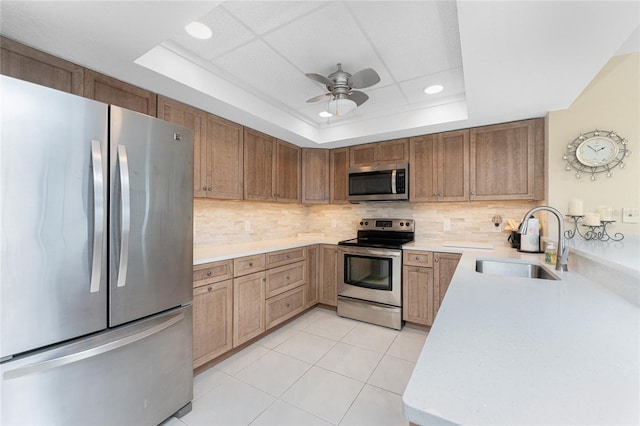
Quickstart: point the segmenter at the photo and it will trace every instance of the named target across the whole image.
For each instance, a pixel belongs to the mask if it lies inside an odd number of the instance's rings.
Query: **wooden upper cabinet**
[[[348,170],[350,162],[349,161],[349,148],[340,148],[330,150],[330,203],[348,203]]]
[[[395,163],[408,161],[409,157],[409,146],[408,139],[402,139],[368,144],[358,145],[350,147],[350,167],[373,165],[383,163]]]
[[[329,203],[330,193],[330,184],[329,150],[325,149],[305,149],[302,149],[302,203],[309,203],[324,204]]]
[[[83,81],[84,69],[80,66],[0,36],[0,73],[15,78],[77,95],[83,96]]]
[[[410,138],[410,201],[463,201],[469,199],[469,130],[463,130]]]
[[[254,130],[244,127],[244,199],[249,200],[271,201],[275,199],[274,192],[274,175],[275,171],[274,164],[275,138]]]
[[[157,113],[157,117],[161,119],[193,130],[194,146],[194,197],[207,197],[207,188],[205,179],[206,171],[206,157],[203,153],[203,143],[205,132],[206,113],[190,106],[163,96],[158,96]]]
[[[85,69],[84,74],[84,96],[88,98],[96,100],[152,116],[156,117],[156,104],[157,98],[156,94],[113,78],[101,74],[91,70]]]
[[[243,181],[244,177],[243,168],[244,143],[243,126],[208,113],[206,119],[206,129],[205,138],[202,144],[204,166],[201,170],[201,175],[202,188],[206,187],[206,197],[211,198],[243,200]]]
[[[471,129],[470,150],[470,200],[476,200],[542,199],[544,195],[544,119],[534,119],[523,121]]]
[[[274,195],[276,200],[282,202],[301,202],[301,148],[280,140],[276,140],[275,171],[275,190]]]

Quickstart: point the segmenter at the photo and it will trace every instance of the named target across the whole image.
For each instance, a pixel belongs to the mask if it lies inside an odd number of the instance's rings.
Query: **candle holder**
[[[567,215],[573,222],[573,229],[566,230],[564,234],[565,238],[572,239],[576,234],[581,236],[584,240],[614,241],[620,241],[624,239],[624,235],[621,233],[615,233],[614,235],[610,235],[607,231],[607,226],[612,223],[616,223],[613,220],[601,221],[599,225],[591,225],[581,224],[581,226],[588,229],[584,234],[580,232],[579,222],[586,216],[583,215]]]

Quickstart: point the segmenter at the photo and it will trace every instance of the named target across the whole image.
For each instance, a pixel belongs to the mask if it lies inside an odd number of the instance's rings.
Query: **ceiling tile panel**
[[[341,3],[331,3],[331,7],[324,7],[302,18],[264,36],[265,41],[295,65],[303,73],[317,73],[326,75],[336,70],[335,64],[339,62],[343,64],[343,69],[352,74],[364,68],[374,68],[381,77],[380,87],[392,83],[390,76],[377,54],[352,17],[348,9]],[[307,79],[311,85],[322,86]]]
[[[227,54],[213,60],[214,65],[241,82],[241,86],[259,95],[264,99],[270,101],[275,105],[289,107],[299,107],[305,105],[305,100],[317,94],[315,88],[307,83],[308,79],[304,76],[300,77],[300,72],[288,62],[272,50],[261,40],[256,40]],[[263,95],[267,95],[273,99],[266,99]]]
[[[191,37],[184,31],[172,38],[171,40],[188,50],[207,60],[211,59],[227,52],[249,41],[255,37],[253,33],[229,14],[218,6],[206,15],[196,20],[206,25],[212,30],[213,36],[207,40],[202,40]]]
[[[350,2],[349,7],[385,62],[396,81],[402,81],[452,68],[462,66],[459,32],[456,7],[456,1],[423,1],[375,2]]]
[[[326,2],[312,1],[226,1],[223,6],[229,12],[258,34],[263,34],[298,18],[321,6],[326,5]]]

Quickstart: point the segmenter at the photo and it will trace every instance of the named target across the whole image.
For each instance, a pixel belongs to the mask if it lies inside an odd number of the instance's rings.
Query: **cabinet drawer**
[[[263,271],[265,268],[265,254],[259,254],[257,255],[247,256],[234,259],[234,277],[245,275],[256,272]]]
[[[404,265],[418,266],[427,267],[433,267],[433,253],[425,251],[413,251],[405,250],[403,253],[403,261]]]
[[[266,254],[267,260],[266,262],[267,268],[272,268],[285,265],[307,259],[306,258],[306,247],[302,247],[293,249],[284,250],[268,253]]]
[[[209,284],[218,282],[233,278],[233,260],[224,260],[226,261],[221,261],[194,266],[193,271],[193,286],[194,288]]]
[[[304,310],[305,291],[304,287],[299,287],[267,300],[266,303],[266,327],[269,329],[279,324],[296,315]]]
[[[268,298],[277,295],[306,283],[306,262],[302,261],[297,263],[267,270],[266,277],[266,297]]]

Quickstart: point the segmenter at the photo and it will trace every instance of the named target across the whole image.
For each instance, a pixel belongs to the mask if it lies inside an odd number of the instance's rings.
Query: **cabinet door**
[[[233,280],[233,322],[234,326],[233,333],[233,347],[236,347],[249,340],[265,332],[265,272],[261,272],[237,278]]]
[[[376,153],[377,143],[372,143],[370,144],[365,144],[353,146],[349,147],[349,153],[350,167],[365,166],[371,165],[376,163],[376,159],[377,151]]]
[[[450,253],[435,253],[434,258],[434,318],[437,313],[446,293],[461,256],[460,254]]]
[[[330,203],[347,203],[348,176],[349,160],[349,148],[340,148],[330,150]]]
[[[274,200],[274,173],[275,175],[274,161],[275,139],[269,136],[245,127],[244,132],[244,199],[249,200],[255,200],[270,201]]]
[[[470,188],[472,200],[497,200],[520,199],[533,199],[535,195],[535,172],[536,168],[535,153],[536,120],[524,121],[471,129],[470,150]]]
[[[276,140],[276,161],[275,194],[276,200],[282,202],[300,202],[301,198],[301,149],[298,147],[280,140]]]
[[[466,130],[443,133],[438,135],[438,154],[437,169],[438,173],[437,186],[438,199],[441,201],[464,201],[469,199],[469,131]],[[413,168],[411,172],[416,171]]]
[[[390,141],[377,143],[377,155],[376,162],[381,163],[388,163],[407,162],[409,157],[409,148],[408,139],[399,139]]]
[[[432,325],[434,316],[434,272],[432,268],[418,267],[404,265],[403,270],[403,319],[410,322],[427,325]]]
[[[337,306],[337,247],[330,245],[320,245],[320,265],[319,302],[325,304],[332,306]]]
[[[243,199],[243,126],[209,114],[206,118],[206,136],[203,144],[205,165],[202,178],[207,188],[207,197],[226,199]]]
[[[193,298],[193,366],[195,368],[217,357],[232,348],[233,288],[232,280],[227,280],[194,289]]]
[[[6,38],[0,36],[0,73],[15,78],[66,92],[82,96],[84,87],[83,82],[84,69],[80,66],[26,46]]]
[[[329,150],[325,149],[302,149],[302,203],[324,204],[329,203],[330,194],[329,193],[330,172],[329,161]]]
[[[194,139],[194,197],[206,197],[208,193],[205,179],[206,173],[206,156],[202,154],[203,150],[203,142],[205,130],[206,113],[190,106],[163,96],[158,96],[158,106],[157,115],[160,119],[189,128],[193,131]]]
[[[318,268],[319,254],[319,246],[317,245],[306,247],[307,253],[307,278],[305,286],[305,308],[308,308],[318,303],[318,278],[319,272]]]
[[[437,154],[437,135],[424,135],[426,136],[415,137],[410,139],[410,183],[409,187],[410,193],[410,201],[414,202],[431,201],[437,200],[437,176],[439,167],[436,160]]]
[[[157,98],[156,94],[140,88],[90,70],[85,69],[84,74],[84,96],[88,98],[115,105],[120,107],[152,116],[156,117],[156,104]]]

